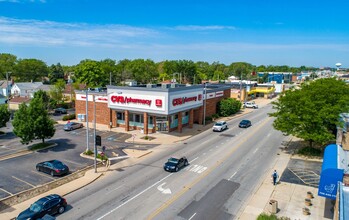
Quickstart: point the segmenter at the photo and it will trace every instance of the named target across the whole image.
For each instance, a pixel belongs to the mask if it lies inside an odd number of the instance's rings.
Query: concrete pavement
[[[271,173],[275,168],[280,175],[286,167],[291,156],[286,153],[281,152],[274,166],[261,182],[259,186],[239,215],[239,219],[256,219],[259,214],[269,211],[271,199],[276,200],[278,204],[278,216],[286,216],[295,219],[324,219],[325,199],[317,196],[317,190],[316,188],[281,182],[277,186],[273,186],[271,182]],[[147,150],[125,149],[130,158],[110,166],[98,168],[98,172],[96,174],[93,169],[86,172],[84,177],[70,182],[38,196],[4,210],[0,214],[0,219],[13,219],[22,211],[28,207],[34,202],[45,195],[54,194],[58,194],[64,196],[81,188],[91,183],[108,172],[109,167],[113,170],[123,166],[138,163],[140,158],[156,150],[156,148]],[[148,134],[155,139],[149,141],[143,139],[144,135],[139,130],[127,132],[133,135],[127,142],[138,144],[171,144],[183,141],[212,127],[212,123],[205,126],[199,125],[194,125],[193,129],[184,128],[182,133],[172,132],[170,134],[162,133]],[[307,216],[303,215],[302,209],[305,207],[304,200],[307,196],[307,192],[311,192],[315,196],[311,200],[314,205],[307,207],[311,213]],[[228,117],[220,120],[229,120],[235,117],[243,116],[245,114],[251,113],[254,109],[244,109],[242,112],[232,117]],[[271,102],[269,100],[261,99],[257,99],[256,103],[261,107]],[[97,130],[111,130],[105,126],[97,125]],[[110,131],[121,132],[125,132],[123,128],[114,128]]]

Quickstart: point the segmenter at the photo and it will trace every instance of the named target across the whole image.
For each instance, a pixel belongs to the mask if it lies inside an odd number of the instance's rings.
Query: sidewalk
[[[77,190],[91,183],[103,175],[108,173],[108,170],[114,170],[119,168],[137,163],[139,159],[157,149],[155,148],[150,150],[140,151],[136,149],[127,149],[123,150],[131,157],[127,159],[107,167],[99,167],[97,173],[92,169],[86,172],[84,176],[80,178],[58,187],[40,195],[1,211],[0,215],[0,219],[13,219],[21,212],[27,208],[38,199],[50,194],[56,194],[64,196]],[[156,137],[152,141],[141,139],[145,135],[140,133],[140,131],[135,131],[125,132],[124,128],[114,128],[110,131],[118,132],[123,132],[131,134],[136,134],[134,139],[132,138],[125,141],[137,144],[159,144],[164,145],[171,144],[183,141],[208,129],[212,129],[212,124],[208,124],[205,126],[195,124],[192,129],[184,128],[182,134],[175,131],[170,133],[159,133],[149,134],[148,136]],[[243,109],[240,113],[231,117],[221,118],[218,120],[228,120],[248,114],[255,110],[252,109]],[[254,101],[262,108],[272,100],[258,99]],[[97,129],[109,131],[111,130],[106,126],[97,125]]]
[[[318,219],[332,219],[331,217],[327,217],[333,215],[330,209],[332,207],[325,206],[326,199],[317,195],[317,188],[301,185],[283,182],[279,182],[275,187],[272,183],[271,175],[274,170],[278,171],[280,176],[286,168],[287,170],[287,164],[292,157],[291,155],[281,151],[275,164],[265,176],[259,187],[257,189],[253,194],[247,203],[238,219],[243,220],[247,220],[256,219],[262,213],[266,213],[270,214],[272,210],[272,205],[271,200],[277,201],[277,211],[276,215],[279,217],[288,217],[291,219],[303,220]],[[305,205],[305,201],[308,192],[311,192],[314,198],[311,199],[312,206]],[[303,214],[303,208],[309,209],[309,215]]]

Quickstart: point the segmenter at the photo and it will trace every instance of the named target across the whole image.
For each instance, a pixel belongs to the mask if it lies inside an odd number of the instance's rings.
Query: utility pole
[[[86,145],[87,145],[86,151],[89,151],[89,126],[88,111],[88,89],[86,89],[86,139],[87,137],[86,141]]]
[[[206,105],[207,93],[207,89],[206,91],[207,87],[207,83],[205,81],[204,93],[205,93],[204,108],[203,123],[204,127],[206,124]]]
[[[242,73],[240,73],[240,103],[242,100]]]
[[[9,72],[6,72],[6,87],[7,101],[8,109],[10,112],[10,97],[9,86],[8,79],[9,75],[8,77]]]
[[[93,99],[94,109],[94,120],[93,118],[94,126],[94,165],[95,173],[97,173],[97,154],[96,139],[96,110],[95,95],[92,95]]]

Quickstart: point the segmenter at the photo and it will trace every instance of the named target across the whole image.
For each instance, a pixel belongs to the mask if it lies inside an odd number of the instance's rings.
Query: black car
[[[52,161],[47,161],[39,163],[36,166],[36,170],[50,174],[52,176],[59,176],[70,173],[69,172],[69,169],[67,165],[58,160],[50,160]]]
[[[173,157],[169,158],[167,162],[166,162],[164,166],[164,170],[172,172],[173,171],[177,172],[177,171],[186,166],[190,164],[189,163],[185,156],[183,157],[178,159],[176,158],[171,158]]]
[[[67,114],[67,110],[64,108],[56,108],[55,111],[56,114]]]
[[[251,121],[247,120],[243,120],[239,123],[239,127],[242,128],[246,128],[251,126],[251,124],[252,126]]]
[[[18,220],[37,219],[41,218],[47,214],[52,215],[58,214],[62,214],[65,211],[67,204],[66,200],[62,197],[56,194],[52,194],[45,197],[41,198],[30,206],[29,208],[20,213],[16,219]]]

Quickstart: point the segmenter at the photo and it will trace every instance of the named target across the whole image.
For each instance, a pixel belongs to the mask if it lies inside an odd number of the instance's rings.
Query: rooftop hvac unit
[[[171,83],[171,88],[175,88],[176,87],[176,83]]]
[[[169,84],[163,84],[160,86],[164,89],[165,89],[169,88]]]

